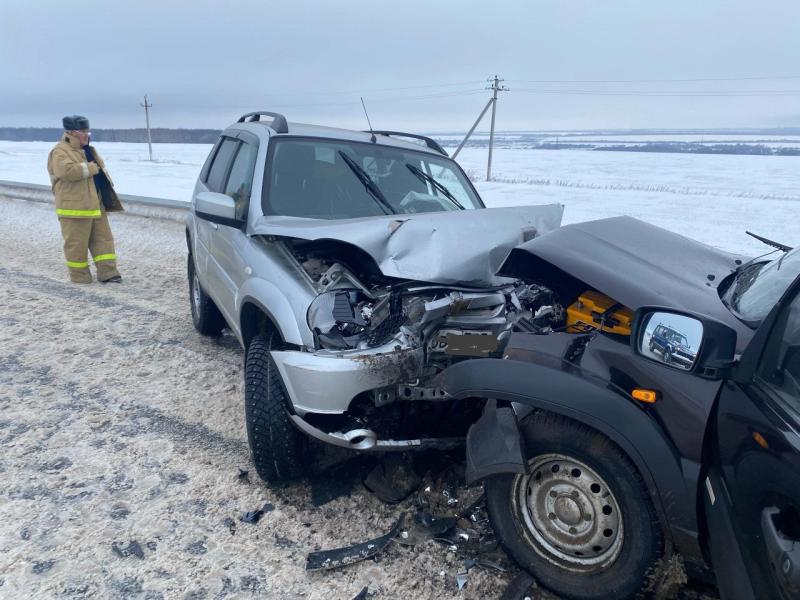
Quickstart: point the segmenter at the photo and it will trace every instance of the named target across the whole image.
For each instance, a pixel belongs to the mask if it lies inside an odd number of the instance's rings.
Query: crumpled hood
[[[716,288],[736,267],[736,258],[743,261],[747,258],[730,254],[631,217],[616,217],[569,225],[525,243],[513,250],[500,270],[500,274],[539,281],[544,283],[574,278],[634,310],[644,306],[660,306],[704,314],[718,319],[741,331],[742,324],[724,307]]]
[[[513,248],[532,238],[557,229],[561,222],[564,207],[559,204],[369,217],[337,221],[275,216],[259,217],[251,228],[250,234],[302,239],[310,241],[335,240],[353,245],[367,252],[386,276],[450,285],[496,285],[505,280],[495,274]]]

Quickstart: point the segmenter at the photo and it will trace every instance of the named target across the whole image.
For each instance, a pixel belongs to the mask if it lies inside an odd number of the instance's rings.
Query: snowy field
[[[398,507],[384,504],[361,487],[359,471],[337,469],[323,457],[314,476],[291,486],[269,488],[258,482],[249,459],[243,417],[241,351],[229,334],[213,341],[196,334],[190,321],[185,276],[185,246],[182,223],[125,215],[111,215],[125,282],[118,286],[77,286],[67,283],[57,223],[51,206],[0,198],[0,450],[0,598],[132,598],[143,599],[224,598],[351,599],[366,585],[375,598],[498,598],[513,574],[472,568],[466,589],[458,591],[456,578],[465,561],[434,541],[411,548],[394,544],[377,560],[326,573],[305,573],[303,566],[307,552],[363,541],[389,531],[402,510],[414,510],[410,500]],[[756,253],[764,248],[742,234],[747,227],[790,244],[800,243],[796,222],[800,158],[614,154],[600,152],[499,150],[495,159],[496,182],[476,184],[489,206],[564,202],[568,222],[627,213],[730,250]],[[103,143],[100,147],[121,192],[186,200],[209,147],[186,145],[157,145],[158,163],[146,162],[146,145]],[[50,144],[1,142],[0,179],[46,183],[45,160]],[[479,178],[486,152],[469,150],[459,157],[466,170]],[[275,507],[255,525],[239,521],[243,514],[267,503]],[[456,472],[433,481],[431,495],[443,499],[442,489],[460,481]],[[453,488],[463,505],[475,490]],[[697,598],[698,594],[683,588],[678,598]],[[240,467],[251,472],[250,481],[238,477]]]
[[[558,202],[565,205],[565,223],[627,214],[675,231],[725,250],[749,254],[762,251],[765,247],[744,234],[745,228],[790,245],[800,244],[800,230],[792,217],[800,210],[800,157],[597,152],[584,150],[549,151],[499,147],[494,154],[493,182],[485,182],[486,149],[467,148],[458,156],[459,162],[476,181],[476,186],[488,206],[507,206]],[[97,146],[105,158],[119,192],[189,201],[195,180],[210,147],[205,145],[159,144],[154,146],[155,163],[147,161],[147,146],[142,144],[104,143]],[[0,142],[0,180],[20,181],[47,184],[46,157],[52,144],[41,142]]]

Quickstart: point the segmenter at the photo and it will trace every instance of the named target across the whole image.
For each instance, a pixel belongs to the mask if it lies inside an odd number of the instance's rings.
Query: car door
[[[224,296],[221,292],[222,278],[220,271],[220,266],[215,254],[215,241],[221,226],[195,214],[195,220],[197,224],[197,243],[208,258],[204,262],[204,271],[201,277],[201,282],[205,291],[215,302],[219,308]],[[238,139],[225,134],[221,139],[219,147],[210,166],[206,180],[199,183],[195,195],[201,191],[208,191],[222,193],[235,155],[238,149],[239,143]]]
[[[722,598],[800,598],[800,279],[798,279],[765,321],[743,356],[740,365],[746,372],[723,384],[710,433],[709,467],[704,499],[711,555]]]
[[[250,243],[244,231],[249,210],[256,161],[259,148],[257,136],[246,132],[242,132],[238,135],[239,143],[223,187],[222,192],[234,199],[236,207],[235,218],[243,224],[239,227],[220,224],[215,234],[212,249],[212,255],[215,262],[219,267],[219,279],[220,295],[218,307],[226,314],[229,323],[236,323],[238,291],[248,276],[248,265],[245,259],[247,247]]]

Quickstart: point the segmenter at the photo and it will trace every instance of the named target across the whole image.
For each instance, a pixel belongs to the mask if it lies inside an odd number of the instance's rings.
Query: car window
[[[225,187],[224,193],[234,199],[236,208],[235,219],[246,220],[248,211],[254,170],[258,148],[252,144],[242,142],[233,163]]]
[[[784,397],[800,412],[800,294],[783,311],[777,320],[764,353],[760,367],[761,375],[766,381],[776,386]]]
[[[219,138],[213,146],[201,169],[200,178],[201,181],[206,182],[208,177],[209,171],[213,160],[222,142],[223,138]]]
[[[429,152],[371,143],[305,138],[285,138],[272,141],[262,200],[263,214],[324,219],[342,219],[392,214],[405,214],[482,208],[482,203],[464,174],[451,159]]]
[[[236,139],[225,138],[222,143],[213,161],[206,184],[210,191],[218,192],[222,191],[225,179],[231,159],[236,151],[239,143]]]

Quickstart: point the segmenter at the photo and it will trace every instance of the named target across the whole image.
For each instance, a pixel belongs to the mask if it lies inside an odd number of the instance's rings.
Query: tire
[[[307,441],[305,437],[291,422],[287,413],[289,402],[280,374],[269,351],[280,347],[279,338],[276,333],[254,336],[247,351],[245,369],[245,409],[248,439],[253,461],[260,477],[267,482],[280,482],[301,476],[304,472]]]
[[[524,475],[501,475],[489,478],[484,482],[489,517],[499,541],[512,557],[544,586],[561,596],[576,600],[592,600],[630,598],[645,591],[648,577],[663,553],[663,534],[646,486],[628,457],[614,444],[597,432],[572,420],[546,413],[534,413],[521,426],[528,454],[528,473]]]
[[[192,319],[194,326],[201,334],[209,336],[218,336],[226,325],[224,318],[212,299],[204,292],[197,276],[192,254],[189,253],[187,263],[187,271],[189,286],[189,295]]]

